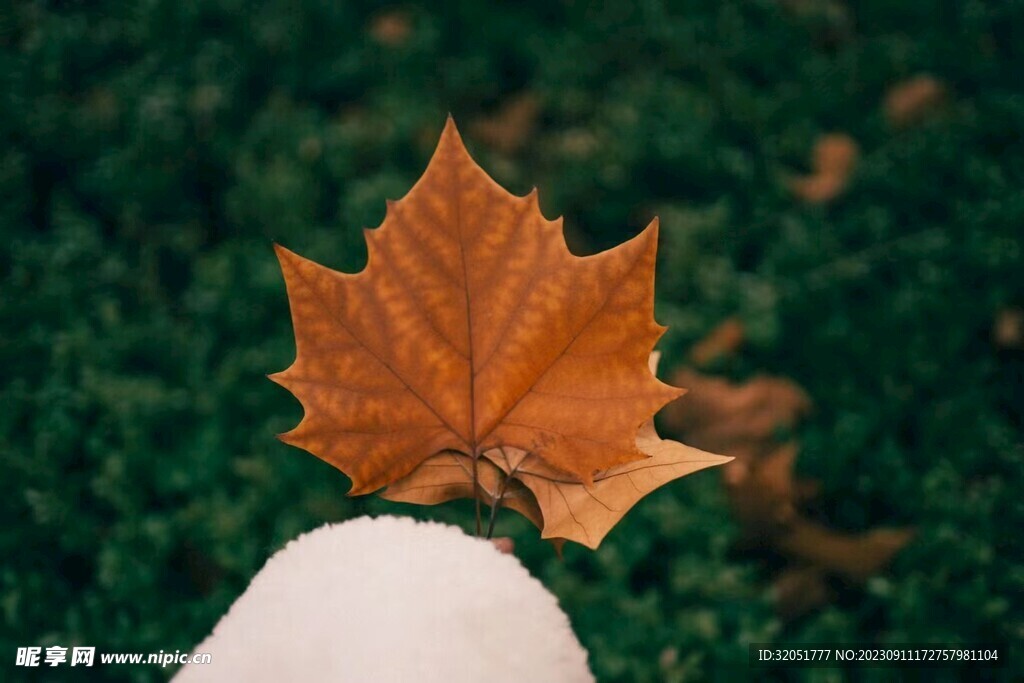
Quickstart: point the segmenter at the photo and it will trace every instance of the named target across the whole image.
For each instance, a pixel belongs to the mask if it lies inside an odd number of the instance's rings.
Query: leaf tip
[[[353,497],[366,495],[372,493],[381,487],[370,485],[366,482],[358,481],[352,478],[352,487],[345,493],[346,497]]]
[[[651,234],[651,238],[656,242],[658,237],[660,228],[660,220],[658,216],[654,216],[643,232],[647,234],[648,230]]]
[[[446,119],[445,125],[442,132],[439,146],[440,146],[446,143],[457,143],[461,145],[462,142],[461,137],[454,119],[453,115],[449,112]]]
[[[286,259],[296,256],[296,254],[276,241],[272,243],[276,255],[280,263],[284,263]]]

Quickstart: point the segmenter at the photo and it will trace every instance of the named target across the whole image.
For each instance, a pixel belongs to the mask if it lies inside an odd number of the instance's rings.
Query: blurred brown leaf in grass
[[[788,183],[791,191],[795,196],[806,203],[815,204],[827,203],[841,195],[847,187],[851,176],[856,167],[859,155],[859,146],[849,135],[835,133],[821,136],[816,143],[812,155],[812,173],[805,176],[791,178]]]
[[[781,0],[780,4],[790,15],[806,27],[814,44],[823,49],[833,49],[850,41],[854,36],[854,23],[850,11],[845,4],[836,0]]]
[[[689,390],[688,394],[667,406],[662,412],[666,425],[677,431],[687,435],[687,442],[703,450],[713,447],[718,452],[736,456],[737,463],[765,456],[779,446],[776,437],[780,430],[791,430],[811,408],[810,399],[799,386],[787,379],[760,375],[742,383],[735,383],[688,368],[681,368],[672,377],[672,382]],[[735,462],[727,467],[735,467]]]
[[[536,124],[542,109],[540,99],[530,92],[522,92],[505,100],[497,110],[488,116],[479,117],[470,123],[470,132],[474,137],[498,152],[509,154],[517,152],[528,142],[536,128]]]
[[[369,32],[372,38],[378,43],[387,47],[396,48],[405,44],[412,34],[412,23],[410,15],[406,11],[394,9],[382,12],[376,15],[370,23]]]
[[[689,350],[689,360],[695,367],[704,367],[719,359],[734,354],[743,344],[745,337],[744,327],[738,318],[729,318],[718,325],[707,335]]]
[[[992,338],[996,346],[1006,349],[1024,349],[1024,309],[1016,307],[1007,307],[998,312],[993,325]]]
[[[912,530],[881,528],[859,533],[840,532],[806,516],[805,504],[820,494],[820,483],[796,476],[795,465],[800,449],[792,433],[812,408],[811,399],[803,389],[789,379],[763,375],[737,383],[684,366],[671,376],[673,384],[687,388],[689,393],[667,406],[662,413],[666,429],[698,448],[735,457],[721,468],[723,481],[734,516],[742,527],[741,546],[782,556],[787,562],[775,579],[775,594],[780,617],[794,618],[822,606],[834,597],[829,579],[856,584],[881,571],[912,536]],[[692,347],[689,357],[695,364],[735,354],[743,343],[742,323],[729,319]]]
[[[895,128],[906,128],[920,123],[936,111],[946,102],[948,94],[946,86],[932,75],[921,74],[901,82],[891,87],[885,96],[883,103],[883,112],[888,123]]]

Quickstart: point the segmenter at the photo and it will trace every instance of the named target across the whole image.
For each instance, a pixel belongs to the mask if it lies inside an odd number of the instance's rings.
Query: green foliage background
[[[912,523],[919,533],[888,575],[809,618],[786,626],[773,615],[763,568],[730,551],[737,534],[714,472],[701,473],[654,494],[635,509],[596,553],[572,547],[560,563],[523,523],[502,519],[527,564],[563,601],[602,681],[743,680],[748,642],[1021,641],[1024,636],[1022,353],[995,349],[989,335],[998,310],[1024,301],[1024,54],[1024,2],[955,2],[711,0],[593,4],[560,1],[402,5],[412,29],[402,46],[381,45],[366,30],[378,8],[370,3],[215,0],[149,0],[142,2],[15,2],[0,9],[0,519],[0,656],[6,681],[26,674],[12,667],[17,645],[93,645],[104,651],[186,650],[200,640],[272,552],[303,530],[361,514],[395,512],[469,523],[465,505],[418,510],[373,499],[347,499],[343,474],[272,437],[296,424],[302,409],[263,375],[287,367],[294,354],[286,299],[271,240],[339,269],[359,269],[365,253],[359,228],[382,219],[385,199],[400,197],[421,173],[448,111],[466,123],[526,90],[544,102],[539,130],[522,152],[503,156],[465,134],[480,163],[518,194],[537,184],[546,215],[564,214],[578,254],[609,247],[636,233],[655,212],[663,221],[658,317],[670,326],[667,366],[723,317],[739,315],[753,341],[727,372],[741,378],[757,370],[793,377],[813,395],[818,409],[803,432],[799,469],[824,480],[823,515],[840,529]],[[817,135],[844,130],[859,141],[864,155],[847,195],[825,208],[798,205],[784,188],[785,174],[803,171]],[[878,104],[888,86],[920,72],[934,73],[951,87],[951,103],[923,125],[897,133],[886,126]],[[818,670],[776,675],[779,680],[890,680],[891,673]],[[93,672],[111,680],[162,680],[168,673],[144,666]],[[992,677],[1020,680],[1024,668],[1018,660]]]

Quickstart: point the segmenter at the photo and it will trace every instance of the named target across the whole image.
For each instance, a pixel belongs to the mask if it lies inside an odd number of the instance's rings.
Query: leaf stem
[[[497,491],[497,494],[492,496],[492,502],[489,522],[486,537],[488,539],[492,538],[497,514],[507,493],[508,483],[514,476],[523,463],[532,456],[532,452],[526,453],[516,466],[512,467],[503,445],[499,449],[506,464],[510,469],[508,473],[502,478]]]
[[[497,513],[501,506],[507,489],[507,485],[510,477],[505,475],[502,479],[495,497],[492,502],[488,527],[486,534],[487,539],[492,539]]]
[[[479,538],[482,534],[482,516],[478,469],[479,451],[474,449],[472,460],[472,482],[474,501],[476,530],[475,535]]]

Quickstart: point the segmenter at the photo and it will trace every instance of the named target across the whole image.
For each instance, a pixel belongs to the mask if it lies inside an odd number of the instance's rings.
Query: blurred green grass
[[[294,352],[284,288],[271,247],[272,239],[336,269],[358,269],[366,256],[360,229],[382,219],[385,199],[404,195],[424,166],[448,111],[454,115],[477,159],[497,180],[519,194],[536,185],[547,216],[565,215],[572,248],[586,254],[619,243],[660,214],[663,234],[657,285],[667,367],[723,317],[740,316],[751,343],[727,372],[739,378],[760,370],[794,378],[813,395],[818,410],[803,431],[799,469],[824,481],[823,516],[840,529],[912,523],[920,532],[891,571],[848,599],[791,625],[774,617],[762,568],[730,552],[737,534],[713,471],[670,485],[639,504],[596,554],[572,547],[563,562],[512,516],[501,521],[528,567],[561,597],[602,681],[681,681],[744,678],[747,642],[1021,641],[1024,634],[1022,351],[994,347],[990,330],[1000,310],[1024,303],[1024,86],[1024,3],[789,0],[611,3],[523,2],[500,9],[472,3],[404,4],[383,17],[373,3],[154,0],[147,2],[22,2],[0,9],[0,278],[0,468],[0,642],[7,681],[25,674],[11,667],[17,645],[94,645],[106,651],[185,650],[198,643],[271,552],[304,529],[366,513],[414,514],[466,524],[471,510],[459,504],[426,510],[343,495],[349,484],[337,470],[272,438],[298,422],[300,406],[263,376],[287,366]],[[834,130],[852,135],[863,154],[846,194],[824,206],[801,205],[785,189],[786,174],[804,172],[816,137]],[[950,101],[920,125],[897,131],[885,123],[880,103],[889,86],[923,72],[945,81]],[[522,148],[501,151],[472,126],[524,92],[540,104],[536,129]],[[887,680],[888,673],[810,670],[777,680]],[[139,667],[101,672],[112,680],[160,680],[167,672]],[[992,678],[1019,679],[1024,666],[1016,661]]]

